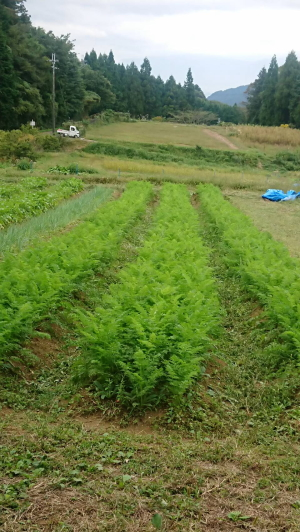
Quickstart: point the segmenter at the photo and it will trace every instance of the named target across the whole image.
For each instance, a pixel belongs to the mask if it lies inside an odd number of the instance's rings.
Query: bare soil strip
[[[226,144],[229,148],[234,150],[238,150],[238,147],[236,146],[230,141],[226,138],[219,134],[213,131],[211,131],[207,129],[203,130],[206,134],[215,139]]]

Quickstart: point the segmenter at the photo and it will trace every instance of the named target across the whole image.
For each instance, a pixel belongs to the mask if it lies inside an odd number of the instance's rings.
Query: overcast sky
[[[155,75],[160,75],[166,80],[172,73],[179,82],[184,81],[188,67],[192,68],[195,80],[208,96],[214,91],[247,84],[253,81],[262,66],[268,66],[272,55],[276,53],[280,65],[292,49],[300,53],[299,25],[300,21],[300,0],[50,0],[27,0],[27,8],[32,18],[33,24],[52,31],[58,35],[70,33],[75,42],[75,48],[80,58],[93,48],[99,53],[107,53],[112,49],[118,62],[129,63],[134,60],[139,66],[145,56],[149,57]]]

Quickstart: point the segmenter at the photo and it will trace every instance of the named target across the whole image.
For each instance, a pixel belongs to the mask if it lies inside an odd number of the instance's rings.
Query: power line
[[[55,135],[56,125],[56,118],[55,99],[56,94],[55,77],[55,71],[57,70],[56,63],[60,61],[56,58],[56,54],[52,52],[52,59],[49,59],[52,65],[53,74],[52,87],[52,117],[53,131],[53,135]]]

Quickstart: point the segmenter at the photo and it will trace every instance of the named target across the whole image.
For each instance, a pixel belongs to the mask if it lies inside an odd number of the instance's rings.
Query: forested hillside
[[[248,97],[246,92],[248,88],[248,85],[244,85],[236,88],[232,88],[225,90],[221,90],[214,93],[208,97],[208,100],[215,101],[229,105],[244,105]]]
[[[33,26],[25,6],[25,0],[0,0],[0,129],[10,129],[17,128],[33,119],[40,126],[48,126],[51,122],[52,98],[51,65],[49,60],[54,52],[59,62],[56,74],[56,98],[57,122],[61,123],[67,120],[79,119],[109,109],[122,112],[128,112],[132,117],[146,116],[150,118],[160,116],[172,118],[176,116],[186,122],[205,123],[216,123],[219,119],[237,123],[243,120],[243,114],[237,109],[207,101],[200,87],[195,82],[190,68],[184,85],[177,83],[172,75],[165,83],[160,76],[156,77],[152,75],[152,68],[147,57],[139,69],[133,61],[130,65],[116,64],[112,50],[109,54],[98,54],[93,50],[85,55],[85,61],[80,61],[74,51],[74,45],[68,35],[57,37],[52,33]]]
[[[276,126],[288,124],[300,129],[300,64],[294,51],[292,51],[287,57],[283,66],[279,67],[277,62],[276,55],[272,58],[269,69],[263,68],[260,72],[257,79],[250,86],[248,90],[248,117],[250,123],[267,126]]]

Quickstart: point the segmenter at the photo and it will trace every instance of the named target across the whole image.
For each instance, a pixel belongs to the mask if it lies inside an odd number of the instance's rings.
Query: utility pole
[[[52,59],[48,60],[50,61],[52,65],[53,75],[52,94],[52,115],[53,131],[53,135],[55,135],[56,126],[56,122],[55,103],[55,95],[56,97],[55,90],[56,89],[55,82],[55,70],[57,70],[56,63],[59,62],[57,58],[56,60],[56,54],[54,53],[52,53]]]

